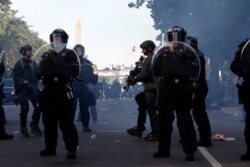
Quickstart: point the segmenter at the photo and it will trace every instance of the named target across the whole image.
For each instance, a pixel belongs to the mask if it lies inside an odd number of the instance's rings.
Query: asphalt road
[[[72,166],[76,167],[80,166],[91,167],[154,167],[199,167],[222,167],[250,167],[250,162],[246,162],[240,161],[240,155],[245,152],[245,147],[243,135],[244,123],[241,121],[242,115],[237,108],[232,108],[220,110],[209,110],[208,113],[210,118],[213,134],[220,132],[230,137],[234,137],[236,141],[213,141],[213,146],[209,148],[199,148],[195,154],[195,161],[191,162],[185,161],[185,156],[179,143],[179,135],[175,124],[172,140],[171,158],[155,159],[151,156],[157,149],[157,142],[149,142],[130,136],[126,133],[126,129],[134,126],[137,119],[137,106],[133,100],[122,100],[120,101],[106,101],[104,102],[98,101],[97,107],[98,113],[98,123],[91,123],[90,127],[94,131],[90,133],[82,132],[82,128],[80,123],[76,122],[79,135],[80,144],[76,160],[67,160],[66,157],[67,152],[62,141],[61,134],[59,135],[57,151],[57,155],[53,157],[40,157],[39,152],[44,146],[44,141],[43,137],[37,137],[33,136],[29,138],[21,138],[19,131],[19,116],[18,118],[19,109],[13,105],[8,105],[4,106],[8,123],[6,127],[7,132],[13,133],[16,137],[10,141],[0,141],[0,167],[42,167],[49,166],[54,167],[58,166],[63,167]],[[147,120],[146,132],[142,135],[146,136],[150,131],[150,127]],[[224,111],[230,110],[230,113]]]

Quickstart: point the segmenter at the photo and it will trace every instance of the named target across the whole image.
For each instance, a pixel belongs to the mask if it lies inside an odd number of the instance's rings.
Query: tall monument
[[[81,22],[79,18],[76,24],[75,40],[75,44],[81,44],[82,42],[82,35]]]

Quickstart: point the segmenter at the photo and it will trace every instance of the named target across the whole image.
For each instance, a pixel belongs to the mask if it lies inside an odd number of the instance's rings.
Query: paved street
[[[62,142],[61,133],[58,142],[57,155],[53,157],[40,157],[39,152],[44,146],[44,142],[43,137],[37,137],[33,136],[29,138],[21,138],[19,133],[18,108],[13,105],[8,105],[4,106],[8,123],[6,126],[7,132],[15,134],[15,139],[11,141],[0,141],[0,167],[31,167],[58,166],[62,167],[73,166],[78,167],[82,166],[91,167],[126,167],[130,166],[137,167],[184,167],[210,167],[212,166],[217,167],[221,166],[226,167],[250,167],[250,162],[243,162],[239,160],[240,155],[245,151],[243,132],[244,124],[241,120],[243,115],[238,108],[230,108],[219,110],[210,110],[208,111],[212,127],[213,134],[220,132],[227,136],[236,138],[236,141],[213,141],[213,147],[205,149],[200,147],[195,154],[195,162],[189,162],[185,161],[185,156],[179,143],[179,135],[175,124],[172,140],[171,158],[157,159],[152,158],[152,154],[157,150],[157,142],[149,142],[130,136],[126,133],[126,129],[134,126],[137,119],[137,108],[133,100],[122,100],[118,102],[109,100],[104,102],[98,101],[97,107],[98,113],[98,123],[91,123],[90,126],[93,131],[92,133],[82,132],[82,128],[80,123],[76,122],[79,135],[80,147],[78,151],[76,160],[66,160],[66,151]],[[147,125],[145,135],[150,132],[150,127],[147,120]]]

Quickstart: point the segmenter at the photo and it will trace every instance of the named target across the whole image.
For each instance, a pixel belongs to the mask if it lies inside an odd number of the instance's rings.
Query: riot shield
[[[156,80],[161,82],[164,83],[172,82],[177,84],[181,82],[181,81],[185,81],[185,87],[188,86],[194,86],[198,79],[200,75],[201,67],[199,56],[195,50],[190,46],[187,44],[183,42],[177,41],[173,41],[164,44],[157,48],[154,54],[152,62],[152,68],[153,74]]]
[[[243,47],[241,53],[241,58],[240,56],[241,63],[243,67],[243,69],[247,69],[245,70],[250,71],[250,41],[249,39]]]
[[[65,66],[65,62],[69,68],[61,70],[61,71],[56,69],[56,66],[51,68],[49,68],[47,69],[53,71],[51,72],[56,71],[61,75],[71,76],[69,77],[73,80],[74,80],[78,77],[80,70],[80,62],[77,53],[72,49],[66,45],[64,50],[63,49],[59,51],[59,50],[54,48],[53,45],[54,44],[45,44],[37,50],[32,58],[33,60],[39,64],[41,63],[42,57],[46,56],[48,54],[52,55],[59,56],[58,58],[53,61],[56,63],[64,63]],[[62,60],[62,62],[58,61],[56,60]],[[50,73],[49,71],[47,72]]]
[[[81,61],[80,67],[81,65],[81,69],[77,78],[77,80],[82,82],[86,84],[90,84],[88,83],[95,85],[98,81],[98,71],[95,65],[90,62],[87,60],[82,62]]]

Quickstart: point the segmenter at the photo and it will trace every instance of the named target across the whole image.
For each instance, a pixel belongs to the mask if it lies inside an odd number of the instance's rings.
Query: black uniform
[[[79,98],[79,103],[80,109],[79,116],[80,116],[83,128],[83,131],[87,132],[91,132],[91,130],[89,127],[90,115],[89,108],[92,104],[89,99],[90,97],[89,95],[92,93],[88,86],[89,83],[92,83],[93,77],[96,79],[93,79],[97,81],[97,76],[94,75],[93,70],[92,63],[88,60],[85,58],[81,57],[79,57],[81,65],[81,69],[79,77],[80,79],[76,81],[73,85],[74,91],[74,97],[73,118],[75,117],[75,113],[77,108],[77,101]],[[95,81],[94,84],[96,83]]]
[[[201,71],[200,76],[197,82],[197,85],[195,89],[195,92],[193,100],[193,109],[192,111],[193,117],[198,127],[200,138],[200,140],[197,144],[201,146],[211,146],[211,129],[209,119],[206,110],[205,98],[206,98],[208,92],[208,88],[205,76],[205,60],[202,52],[200,52],[197,48],[196,51],[198,54],[200,59],[201,65]]]
[[[241,160],[250,160],[250,76],[249,65],[245,66],[245,68],[242,64],[241,59],[241,53],[244,46],[247,42],[248,41],[243,41],[238,47],[238,49],[235,54],[235,57],[230,67],[231,71],[235,74],[240,77],[243,77],[243,81],[242,85],[237,85],[238,89],[239,98],[239,102],[244,105],[244,109],[246,113],[245,125],[244,136],[245,134],[246,149],[246,153],[241,156]]]
[[[175,117],[174,112],[175,111],[176,112],[177,120],[177,124],[180,134],[182,143],[181,141],[184,153],[189,154],[193,154],[196,150],[196,135],[192,119],[190,112],[190,110],[192,107],[191,102],[192,104],[192,92],[187,90],[185,91],[177,92],[177,93],[172,90],[165,87],[163,82],[161,83],[159,95],[159,112],[160,116],[159,117],[160,131],[159,148],[159,152],[163,154],[169,154],[171,142],[171,136],[173,129],[172,123],[173,123]],[[170,97],[174,95],[175,99]]]
[[[153,76],[151,66],[152,58],[150,57],[146,57],[142,63],[142,68],[140,72],[135,77],[135,81],[138,82],[143,82],[144,90],[144,91],[140,93],[136,96],[136,100],[139,106],[138,111],[139,109],[138,122],[137,121],[138,126],[137,127],[129,129],[127,131],[130,135],[141,137],[142,135],[142,131],[146,130],[145,129],[144,125],[146,120],[146,111],[148,111],[152,132],[148,134],[145,138],[145,140],[149,141],[153,141],[158,140],[159,131],[159,127],[158,122],[159,121],[157,112],[156,111],[157,88],[158,88]],[[142,99],[144,96],[144,100]]]
[[[160,136],[159,141],[158,152],[154,153],[154,157],[158,158],[163,157],[170,157],[171,136],[173,129],[173,122],[175,117],[174,110],[177,117],[177,124],[181,138],[181,142],[184,153],[186,153],[186,160],[194,160],[194,155],[193,155],[196,150],[196,135],[191,114],[193,89],[192,82],[189,77],[184,74],[180,74],[169,71],[169,67],[172,66],[172,70],[180,70],[180,67],[178,63],[189,62],[188,57],[193,57],[193,53],[183,52],[186,47],[181,47],[181,55],[178,55],[174,52],[167,52],[168,48],[163,47],[158,54],[162,57],[155,58],[153,66],[154,75],[160,78],[159,85],[159,101],[158,105],[159,109],[159,114]],[[190,70],[188,66],[183,70]],[[172,62],[174,62],[177,64],[171,65]],[[187,64],[183,64],[184,67]]]
[[[38,127],[39,122],[41,113],[38,105],[37,92],[37,81],[35,77],[34,71],[37,66],[36,62],[27,58],[23,57],[16,62],[12,71],[13,78],[15,86],[15,95],[18,100],[20,104],[20,117],[21,133],[26,137],[30,136],[28,135],[26,124],[27,124],[27,116],[29,109],[29,100],[30,100],[32,104],[34,109],[32,117],[31,128],[32,128],[31,132],[38,135],[41,135],[41,131]],[[28,81],[28,83],[24,82]]]
[[[5,123],[5,118],[4,109],[2,103],[3,100],[5,95],[4,96],[3,89],[4,84],[3,82],[3,78],[5,70],[5,67],[3,63],[0,63],[0,79],[1,77],[0,81],[1,79],[0,88],[0,140],[5,140],[12,139],[13,137],[13,135],[10,135],[5,132],[4,121]]]
[[[3,88],[4,84],[5,83],[1,83],[0,88],[0,136],[4,136],[2,135],[5,134],[5,129],[4,125],[5,119],[5,115],[4,110],[2,104],[2,102],[4,98]]]
[[[135,100],[138,106],[138,110],[139,114],[138,112],[137,126],[133,127],[134,128],[127,129],[127,133],[133,136],[136,136],[140,138],[142,137],[142,133],[145,129],[146,118],[147,112],[147,104],[145,99],[145,95],[144,91],[139,93],[135,96]]]
[[[137,127],[140,129],[145,129],[144,124],[145,126],[147,111],[147,104],[145,98],[145,93],[143,92],[141,92],[135,96],[135,100],[138,105],[138,112],[139,110],[138,116]]]
[[[65,49],[59,53],[57,53],[53,50],[48,50],[50,51],[44,53],[41,60],[36,74],[38,79],[42,79],[44,87],[42,91],[40,103],[43,115],[44,132],[46,149],[40,153],[43,156],[54,155],[57,143],[57,138],[58,134],[57,132],[58,124],[63,134],[63,139],[65,143],[66,149],[70,152],[75,152],[77,148],[78,144],[78,136],[76,128],[71,117],[72,117],[73,97],[71,89],[71,85],[74,78],[73,74],[78,74],[78,67],[76,67],[77,62],[75,54],[72,50]]]

